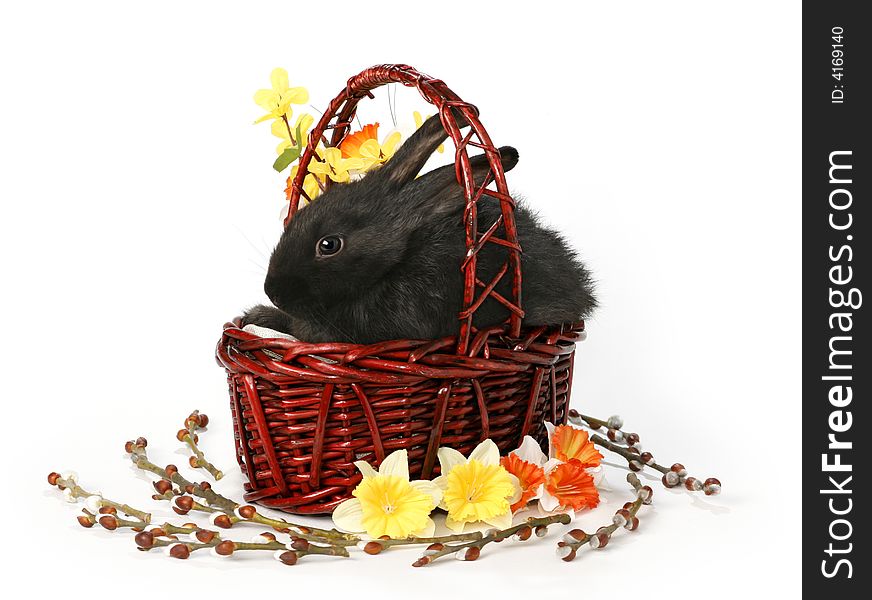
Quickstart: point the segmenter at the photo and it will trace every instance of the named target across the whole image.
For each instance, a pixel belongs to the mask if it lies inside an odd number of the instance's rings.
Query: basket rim
[[[327,382],[337,384],[364,383],[388,385],[412,385],[428,379],[474,378],[495,374],[512,374],[526,371],[535,366],[548,367],[574,351],[576,343],[586,338],[584,321],[562,325],[529,327],[521,331],[527,335],[518,338],[510,337],[508,324],[479,330],[469,351],[458,355],[454,336],[430,340],[391,340],[373,344],[335,343],[314,343],[276,338],[264,338],[241,328],[241,317],[224,324],[222,337],[216,349],[216,361],[230,372],[254,374],[279,385],[306,379],[315,384]]]
[[[511,355],[529,360],[533,355],[550,356],[563,356],[568,351],[547,351],[546,346],[569,348],[586,337],[585,321],[547,326],[529,326],[521,329],[521,336],[511,336],[508,323],[477,330],[473,346],[463,354],[457,353],[456,335],[433,339],[405,339],[387,340],[370,344],[360,344],[352,342],[314,342],[264,337],[243,329],[241,316],[224,324],[222,338],[219,345],[232,344],[241,352],[259,352],[268,351],[281,355],[280,360],[286,362],[302,356],[325,360],[325,364],[347,365],[387,354],[395,359],[400,354],[408,354],[407,363],[412,364],[426,364],[426,357],[436,355],[455,358],[464,363],[474,361],[482,369],[493,368],[499,370],[501,361],[511,361],[511,357],[502,352],[497,352],[498,358],[491,358],[493,350],[483,357],[476,356],[494,339],[512,342]],[[544,335],[550,340],[545,344],[535,342]],[[453,377],[464,375],[447,375]]]

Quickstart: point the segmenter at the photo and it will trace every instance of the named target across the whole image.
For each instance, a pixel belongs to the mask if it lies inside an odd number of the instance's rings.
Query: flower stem
[[[289,136],[291,143],[295,146],[297,145],[297,141],[294,138],[294,136],[286,113],[281,118],[286,126]]]

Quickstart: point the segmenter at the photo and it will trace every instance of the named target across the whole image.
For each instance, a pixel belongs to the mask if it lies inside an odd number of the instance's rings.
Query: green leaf
[[[302,141],[301,123],[298,123],[296,129],[296,137],[295,137],[300,154],[302,151],[304,144],[303,139]]]
[[[287,168],[290,164],[299,158],[300,154],[300,147],[289,147],[277,158],[273,165],[273,167],[276,171],[281,172]]]

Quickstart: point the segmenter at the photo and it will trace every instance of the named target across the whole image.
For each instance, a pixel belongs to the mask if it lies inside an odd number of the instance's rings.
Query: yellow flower
[[[269,119],[280,119],[285,116],[290,117],[291,113],[290,104],[304,104],[308,102],[309,94],[305,87],[289,87],[289,83],[287,71],[281,68],[275,68],[270,75],[272,89],[259,89],[254,96],[254,101],[268,113],[255,121],[256,124]]]
[[[456,532],[462,532],[467,523],[486,524],[501,529],[510,528],[512,521],[511,505],[521,497],[521,489],[517,478],[500,465],[499,449],[489,438],[477,446],[467,459],[456,450],[444,447],[437,450],[442,474],[433,481],[443,490],[443,498],[439,506],[448,512],[445,523],[448,528]]]
[[[348,182],[350,178],[350,171],[358,170],[362,168],[363,162],[361,158],[342,158],[341,149],[334,147],[316,149],[320,161],[313,160],[309,166],[309,172],[324,177],[328,177],[338,183]]]
[[[405,538],[410,536],[427,537],[434,535],[435,525],[429,515],[442,499],[442,491],[431,481],[409,481],[407,450],[398,450],[385,457],[378,471],[362,460],[354,463],[363,475],[363,479],[353,492],[354,497],[338,505],[333,513],[333,521],[338,528],[355,533],[364,532],[374,538],[386,535],[392,538]]]
[[[363,143],[360,147],[360,158],[363,164],[359,171],[365,172],[371,169],[373,166],[382,164],[391,158],[394,154],[401,138],[401,134],[395,131],[386,137],[380,145],[377,139],[371,139]]]
[[[414,111],[413,116],[415,123],[415,128],[416,130],[420,128],[424,121],[424,119],[419,111]],[[442,153],[444,152],[444,143],[437,148],[437,152]]]
[[[381,144],[377,139],[379,123],[365,125],[361,130],[347,136],[339,146],[342,153],[342,158],[354,158],[359,159],[363,162],[358,172],[368,172],[373,166],[382,164],[393,156],[398,146],[402,136],[399,131],[394,131],[387,135]]]
[[[314,200],[321,192],[321,187],[319,184],[319,179],[322,184],[324,183],[324,177],[314,175],[310,172],[305,177],[303,181],[303,190],[308,196],[310,200]],[[291,170],[289,181],[293,181],[296,176],[299,169],[299,165],[294,165]],[[305,205],[306,201],[305,197],[301,196],[301,206]]]
[[[278,119],[274,120],[271,126],[271,133],[282,140],[276,149],[277,154],[281,155],[285,149],[295,146],[301,141],[292,138],[292,133],[295,138],[299,129],[304,146],[310,128],[314,122],[314,117],[305,113],[299,116],[289,132],[288,125],[283,119]]]

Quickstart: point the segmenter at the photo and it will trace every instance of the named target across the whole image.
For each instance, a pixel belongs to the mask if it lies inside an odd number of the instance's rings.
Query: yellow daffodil
[[[341,150],[335,147],[328,147],[326,148],[318,148],[316,151],[320,160],[314,160],[310,162],[309,168],[309,172],[320,176],[327,177],[338,183],[348,182],[350,179],[350,171],[360,170],[364,164],[361,158],[343,158]]]
[[[295,123],[291,126],[289,132],[289,125],[282,119],[275,119],[271,126],[271,133],[282,140],[279,144],[276,149],[277,154],[281,155],[287,148],[296,146],[299,141],[295,139],[298,130],[300,131],[302,142],[305,145],[309,130],[314,122],[314,117],[305,113],[298,116]]]
[[[361,130],[347,136],[339,146],[342,153],[343,158],[359,159],[363,162],[358,172],[367,172],[374,166],[383,164],[393,156],[402,137],[400,131],[391,131],[380,144],[378,140],[378,131],[379,123],[365,125]]]
[[[484,524],[501,529],[510,528],[512,521],[511,505],[520,499],[521,489],[517,478],[500,465],[499,449],[494,442],[489,439],[479,444],[467,458],[454,449],[444,447],[439,449],[437,454],[441,465],[441,475],[433,481],[444,491],[440,507],[448,512],[445,523],[448,528],[456,532],[462,532],[468,523],[477,526]]]
[[[415,123],[415,130],[419,129],[423,123],[424,119],[419,111],[414,111],[413,116]],[[437,152],[442,153],[444,152],[444,144],[437,147]]]
[[[290,104],[304,104],[308,102],[309,94],[305,87],[289,87],[289,83],[287,71],[281,68],[277,68],[272,71],[270,78],[272,89],[259,89],[254,96],[254,101],[262,108],[268,112],[254,122],[258,123],[270,119],[280,119],[285,116],[290,117],[291,113]]]
[[[364,478],[352,493],[354,497],[338,505],[333,513],[334,525],[343,530],[356,533],[364,532],[374,538],[386,535],[392,538],[405,538],[410,536],[427,537],[434,535],[435,525],[429,515],[442,499],[442,491],[433,481],[409,481],[408,455],[406,450],[398,450],[385,457],[378,471],[362,460],[354,463]]]

